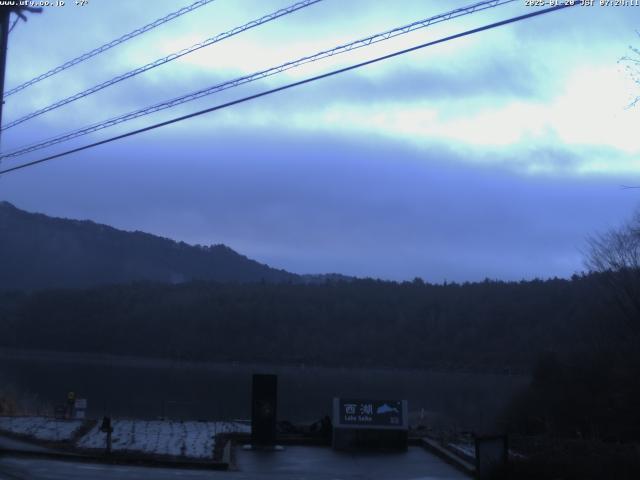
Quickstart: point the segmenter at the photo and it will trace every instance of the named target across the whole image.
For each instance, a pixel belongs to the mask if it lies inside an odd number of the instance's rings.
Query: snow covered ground
[[[75,433],[82,425],[83,420],[57,420],[53,418],[32,416],[26,416],[22,417],[0,417],[0,431],[29,436],[37,440],[54,441],[62,441],[72,439]]]
[[[250,426],[236,422],[161,421],[129,420],[115,420],[111,423],[113,428],[112,439],[112,451],[131,451],[161,455],[180,456],[205,459],[212,458],[216,434],[226,432],[250,432]],[[94,449],[104,449],[106,444],[106,434],[100,431],[100,421],[96,426],[80,439],[77,445],[79,448]]]

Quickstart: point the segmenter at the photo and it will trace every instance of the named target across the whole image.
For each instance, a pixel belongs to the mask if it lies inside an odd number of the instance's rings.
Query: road
[[[51,450],[34,444],[17,440],[0,435],[0,450],[4,449],[13,450],[17,450],[27,452],[46,452]]]
[[[175,469],[165,469],[145,467],[96,464],[20,457],[0,456],[0,480],[79,480],[83,479],[100,480],[112,479],[125,480],[154,480],[177,479],[200,480],[272,480],[276,479],[295,480],[360,480],[367,479],[396,480],[462,480],[468,477],[421,448],[412,446],[407,453],[387,454],[341,454],[327,448],[291,446],[280,452],[260,452],[236,450],[238,471],[218,471]]]

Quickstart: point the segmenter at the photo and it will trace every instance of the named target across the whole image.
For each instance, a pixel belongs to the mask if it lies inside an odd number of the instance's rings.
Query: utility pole
[[[37,13],[41,13],[42,8],[38,8],[22,6],[0,6],[0,127],[2,124],[2,114],[4,102],[4,92],[5,74],[9,31],[10,27],[10,19],[11,13],[15,13],[19,17],[26,22],[27,18],[23,12]]]
[[[0,36],[0,125],[2,125],[2,113],[4,102],[4,93],[5,73],[9,27],[11,13],[14,9],[6,7],[2,7],[0,11],[1,18],[0,19],[0,30],[1,28]]]

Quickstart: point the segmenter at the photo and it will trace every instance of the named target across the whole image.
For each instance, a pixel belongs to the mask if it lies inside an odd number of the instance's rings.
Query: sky
[[[640,106],[628,108],[640,90],[620,59],[640,45],[640,7],[602,7],[577,6],[452,41],[12,173],[0,177],[0,198],[24,209],[67,218],[88,219],[126,230],[140,230],[194,244],[224,244],[253,259],[297,273],[336,273],[408,281],[418,276],[429,282],[568,277],[585,269],[583,261],[587,237],[620,225],[631,217],[640,202],[640,189],[622,189],[620,185],[640,185]],[[473,3],[456,0],[425,1],[326,0],[203,49],[2,132],[2,151],[11,149],[352,41]],[[5,123],[130,70],[294,3],[286,0],[217,0],[5,99],[3,117]],[[63,7],[51,7],[16,24],[9,41],[5,90],[190,3],[186,0],[132,2],[125,0],[90,0],[82,7],[69,0]],[[403,36],[285,72],[2,163],[4,168],[191,112],[513,16],[535,11],[522,0],[431,26]]]

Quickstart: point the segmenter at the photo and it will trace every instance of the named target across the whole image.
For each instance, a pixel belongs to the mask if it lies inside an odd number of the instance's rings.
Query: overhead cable
[[[9,168],[0,171],[0,175],[26,168],[71,154],[86,150],[122,139],[209,113],[289,89],[353,70],[425,48],[431,46],[474,34],[538,16],[578,5],[567,3],[557,6],[535,10],[529,13],[489,24],[412,47],[356,64],[285,85],[221,104],[132,131],[46,157]]]
[[[264,24],[312,5],[318,3],[323,0],[303,0],[285,8],[281,9],[228,31],[209,38],[190,47],[163,57],[157,60],[101,83],[90,88],[58,101],[48,106],[35,111],[4,125],[0,130],[6,130],[48,112],[56,109],[104,89],[118,83],[165,64],[190,53],[218,42],[260,25]]]
[[[177,18],[185,14],[193,11],[216,0],[198,0],[192,4],[184,7],[120,37],[92,50],[62,64],[23,83],[11,89],[4,93],[5,98],[14,94],[26,88],[82,62],[102,53],[114,47],[140,35],[161,25]]]
[[[428,27],[435,24],[516,1],[517,0],[486,0],[417,21],[394,29],[379,33],[326,50],[247,75],[146,107],[63,134],[0,154],[0,160],[19,156],[113,126],[143,116],[163,110],[222,91],[271,76],[309,63],[364,47],[421,29]]]

